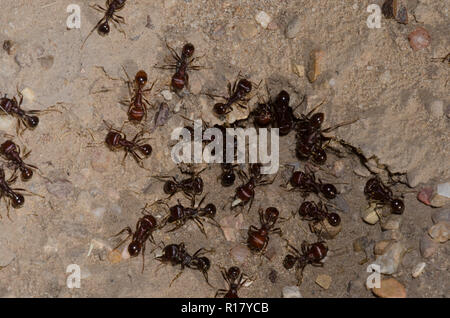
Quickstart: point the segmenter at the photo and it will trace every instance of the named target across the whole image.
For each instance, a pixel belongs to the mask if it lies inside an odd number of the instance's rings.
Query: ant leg
[[[123,243],[129,239],[132,234],[132,231],[130,227],[129,226],[127,227],[122,230],[117,234],[112,237],[116,237],[120,235],[125,232],[129,233],[128,234],[128,236],[117,245],[114,249],[115,250],[119,248]]]
[[[351,121],[345,122],[344,122],[328,128],[321,130],[322,133],[326,133],[334,130],[340,127],[352,124],[359,120],[359,118]]]
[[[214,297],[215,298],[219,297],[217,296],[222,296],[226,294],[228,291],[229,290],[224,289],[221,289],[217,290],[217,291]]]
[[[165,41],[166,46],[170,52],[173,58],[177,61],[181,61],[181,57],[178,54],[173,48],[168,45],[167,41]]]
[[[311,111],[307,113],[305,117],[309,120],[310,115],[317,109],[324,104],[327,100],[327,98],[325,98],[322,102],[312,108]]]
[[[197,217],[193,219],[195,223],[199,228],[201,232],[205,235],[206,238],[208,238],[208,237],[205,231],[204,226],[200,219]]]
[[[26,189],[20,188],[12,188],[13,191],[17,191],[24,192],[25,195],[31,195],[38,196],[42,198],[46,198],[45,197],[39,194],[33,192]]]
[[[179,278],[183,272],[184,271],[180,271],[172,280],[170,284],[169,283],[169,288],[171,287],[175,280]]]
[[[92,29],[89,33],[85,39],[82,44],[81,49],[83,49],[86,42],[91,35],[98,26],[105,21],[105,17],[103,17]]]
[[[145,251],[146,245],[144,241],[142,249],[142,269],[141,273],[145,272],[144,271],[145,261]]]
[[[108,11],[106,9],[101,6],[97,4],[93,4],[95,5],[90,5],[90,7],[100,12],[103,12]]]

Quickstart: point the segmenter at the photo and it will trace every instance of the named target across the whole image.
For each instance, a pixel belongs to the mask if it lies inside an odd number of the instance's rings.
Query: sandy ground
[[[381,5],[381,1],[211,1],[201,0],[129,1],[120,13],[128,23],[122,26],[126,37],[114,27],[106,38],[94,32],[81,51],[83,40],[102,15],[88,6],[96,1],[10,1],[2,0],[0,42],[10,40],[13,44],[10,52],[0,51],[0,92],[13,96],[17,88],[31,90],[35,98],[24,98],[23,109],[42,109],[60,102],[62,112],[43,115],[37,128],[14,140],[32,150],[27,161],[39,167],[42,175],[19,185],[45,197],[27,196],[25,206],[12,212],[8,220],[4,201],[0,223],[0,297],[213,297],[216,290],[207,285],[200,273],[188,270],[169,288],[169,283],[179,270],[168,265],[157,270],[159,263],[153,258],[161,252],[148,243],[144,270],[141,274],[141,257],[111,264],[107,253],[119,240],[109,238],[128,225],[134,228],[143,206],[163,197],[162,184],[149,177],[153,175],[180,174],[170,157],[170,135],[173,129],[188,124],[175,111],[191,118],[201,117],[213,125],[218,120],[211,114],[212,101],[201,92],[225,93],[227,82],[234,81],[239,71],[256,83],[265,79],[273,95],[283,88],[291,94],[291,105],[297,105],[305,93],[309,101],[299,113],[327,98],[323,108],[328,126],[359,117],[357,123],[339,129],[336,134],[361,150],[365,157],[377,163],[380,172],[390,171],[414,189],[400,183],[394,190],[405,195],[406,208],[399,230],[382,231],[379,225],[368,225],[361,220],[360,210],[368,206],[362,190],[370,174],[353,155],[347,154],[341,159],[331,154],[324,168],[332,171],[338,160],[345,165],[338,180],[322,172],[322,178],[336,183],[349,211],[341,213],[343,229],[335,239],[328,241],[330,252],[323,268],[308,266],[300,290],[304,297],[375,297],[365,286],[367,264],[359,265],[364,253],[354,251],[352,242],[363,236],[367,237],[369,252],[375,243],[385,239],[399,240],[407,252],[394,276],[406,289],[408,297],[449,297],[448,244],[441,243],[431,257],[423,258],[418,244],[432,224],[431,215],[437,210],[416,201],[416,191],[425,184],[433,186],[450,179],[448,65],[431,59],[444,56],[449,52],[448,8],[443,1],[407,1],[408,10],[415,14],[406,26],[383,18],[381,29],[368,29],[366,7],[373,2]],[[281,297],[282,287],[296,284],[295,275],[281,267],[286,251],[284,241],[276,236],[271,237],[269,248],[273,254],[271,260],[251,254],[241,265],[231,259],[229,250],[245,241],[247,226],[258,223],[257,207],[276,206],[287,219],[302,201],[298,193],[285,191],[280,185],[283,181],[281,172],[275,184],[257,189],[254,206],[250,213],[245,213],[237,242],[225,240],[222,230],[206,225],[207,240],[192,222],[174,233],[155,232],[156,242],[177,243],[184,241],[190,253],[202,247],[215,249],[210,256],[213,264],[209,274],[211,284],[219,288],[225,287],[218,266],[238,265],[254,282],[240,291],[240,297]],[[132,76],[141,68],[148,73],[150,82],[158,80],[149,98],[155,106],[165,100],[160,92],[169,88],[171,72],[152,68],[169,56],[164,40],[178,50],[188,41],[195,45],[200,64],[209,68],[190,73],[190,92],[167,101],[171,111],[169,120],[150,135],[154,152],[145,162],[146,170],[142,170],[130,159],[121,165],[122,154],[109,151],[103,142],[107,130],[104,120],[119,128],[127,118],[126,107],[118,102],[129,97],[122,67]],[[217,220],[232,214],[227,206],[234,193],[234,188],[223,189],[217,181],[219,166],[210,166],[203,174],[210,200],[219,207]],[[297,217],[280,225],[286,238],[298,247],[303,239],[314,242],[315,236],[307,231],[308,225]],[[317,81],[311,84],[303,73],[297,74],[295,65],[307,72],[309,55],[314,48],[325,52],[323,69]],[[425,27],[431,35],[431,46],[414,53],[408,42],[408,34],[419,26]],[[292,133],[280,140],[281,164],[296,162],[294,147],[295,137]],[[73,2],[81,6],[81,29],[68,30],[66,7]],[[81,288],[69,289],[66,284],[68,264],[78,264],[81,269]],[[16,121],[2,115],[0,121],[2,132],[15,135]],[[297,15],[300,26],[295,38],[287,39],[285,28]],[[254,19],[261,9],[273,19],[266,30]],[[314,282],[320,273],[332,277],[331,286],[325,290]],[[423,274],[416,279],[410,272],[420,261],[427,264]],[[123,129],[131,137],[138,131],[132,124]],[[149,113],[147,127],[152,127],[156,106]],[[275,269],[278,278],[272,283],[267,276]],[[165,216],[160,209],[154,215]]]

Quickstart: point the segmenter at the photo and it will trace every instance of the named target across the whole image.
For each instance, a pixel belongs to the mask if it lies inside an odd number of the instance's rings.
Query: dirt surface
[[[126,36],[113,27],[109,36],[103,37],[94,32],[81,50],[82,42],[102,15],[88,6],[102,1],[4,1],[1,12],[0,43],[10,39],[12,48],[0,52],[0,92],[10,97],[16,95],[16,87],[25,94],[23,109],[43,109],[55,104],[63,113],[51,112],[43,115],[37,128],[13,139],[32,151],[27,160],[41,169],[27,184],[20,181],[15,184],[45,197],[27,196],[24,208],[11,210],[10,220],[6,215],[6,204],[2,202],[0,226],[0,297],[214,297],[215,290],[206,284],[201,273],[187,269],[169,289],[170,280],[179,272],[178,268],[161,265],[153,258],[162,252],[148,242],[143,274],[141,257],[111,263],[111,250],[120,240],[111,237],[127,226],[134,228],[143,205],[165,197],[161,182],[149,177],[153,175],[181,175],[170,155],[170,134],[174,128],[190,124],[174,112],[195,119],[201,117],[211,124],[219,122],[211,113],[213,101],[201,93],[225,94],[227,83],[235,80],[239,72],[256,83],[265,79],[273,97],[283,88],[291,94],[291,105],[297,105],[305,94],[308,100],[296,112],[308,110],[326,98],[322,109],[328,126],[359,118],[356,123],[338,129],[335,134],[360,150],[365,158],[371,158],[371,166],[385,178],[387,170],[404,183],[393,187],[394,193],[403,193],[406,206],[399,229],[382,231],[379,225],[365,224],[359,213],[368,206],[362,189],[371,174],[354,155],[345,152],[341,158],[331,153],[319,176],[325,181],[336,183],[340,194],[342,230],[336,238],[327,242],[330,251],[323,267],[306,267],[300,290],[303,297],[375,297],[366,287],[367,267],[375,258],[372,251],[375,243],[389,238],[402,243],[403,250],[401,264],[393,275],[406,289],[407,297],[448,297],[450,288],[448,265],[449,243],[433,243],[434,252],[426,259],[418,247],[432,224],[431,214],[448,209],[448,200],[437,210],[416,201],[417,191],[425,184],[432,186],[450,180],[448,65],[432,59],[446,56],[449,50],[448,9],[444,1],[405,1],[411,17],[406,25],[382,18],[380,29],[368,29],[366,7],[373,2],[381,5],[382,1],[222,1],[188,0],[129,1],[120,13],[127,21],[122,27]],[[297,192],[288,192],[282,186],[286,167],[282,166],[274,185],[258,188],[251,212],[244,215],[237,242],[226,241],[221,229],[205,224],[208,240],[192,221],[173,233],[158,232],[154,234],[156,242],[177,243],[184,241],[190,253],[201,247],[212,249],[209,277],[211,284],[218,288],[226,287],[218,268],[238,265],[252,280],[252,284],[239,290],[240,297],[281,297],[283,286],[296,285],[295,272],[283,269],[282,261],[287,252],[285,242],[276,235],[271,236],[268,249],[271,259],[251,254],[240,264],[230,257],[230,249],[245,243],[247,226],[258,225],[258,207],[277,206],[283,218],[289,218],[303,200]],[[171,71],[156,69],[169,55],[165,41],[178,51],[188,41],[195,45],[198,63],[208,68],[190,72],[190,89],[181,96],[171,93],[169,120],[150,134],[153,154],[143,162],[147,170],[140,169],[130,157],[121,165],[122,153],[110,151],[103,142],[107,129],[104,120],[119,129],[127,118],[126,107],[118,102],[129,97],[123,67],[132,76],[141,68],[149,74],[149,83],[158,80],[149,98],[154,107],[150,109],[146,129],[152,129],[154,115],[163,98],[161,92],[169,89]],[[210,165],[202,174],[208,197],[218,208],[217,221],[234,214],[228,209],[236,187],[223,188],[217,180],[221,170],[218,165]],[[297,247],[304,240],[312,242],[317,239],[309,231],[307,222],[297,216],[280,224],[284,237]],[[431,34],[431,45],[422,50],[413,51],[408,42],[408,34],[419,26],[423,27]],[[324,51],[322,71],[315,83],[309,83],[307,76],[310,52],[315,49]],[[280,139],[280,164],[295,163],[295,133]],[[66,29],[67,6],[73,2],[81,6],[81,29]],[[66,267],[75,263],[81,267],[81,288],[68,289]],[[369,262],[359,265],[365,253],[354,251],[353,242],[360,237],[366,237]],[[16,121],[7,116],[1,116],[0,129],[5,133],[16,136]],[[285,29],[296,16],[300,21],[294,38],[287,38]],[[273,19],[266,29],[254,19],[259,11],[265,12]],[[327,290],[314,282],[321,273],[333,278]],[[413,268],[420,262],[427,263],[424,272],[417,278],[412,277]],[[140,129],[128,123],[123,129],[127,136],[134,136]],[[152,211],[159,221],[166,214],[161,208]],[[169,201],[173,205],[179,197],[186,206],[188,202],[180,193]],[[342,164],[338,179],[325,172],[335,171]],[[278,275],[272,284],[268,277],[273,269]],[[253,108],[257,96],[248,104]]]

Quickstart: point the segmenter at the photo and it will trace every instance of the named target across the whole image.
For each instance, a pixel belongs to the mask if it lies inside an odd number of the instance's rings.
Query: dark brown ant
[[[391,189],[384,185],[380,178],[378,176],[368,180],[365,186],[364,191],[365,194],[370,201],[373,201],[381,205],[389,204],[391,208],[392,213],[399,214],[403,214],[405,207],[403,200],[394,197]]]
[[[228,286],[228,289],[220,289],[216,291],[215,298],[223,295],[224,298],[238,298],[238,290],[248,281],[245,279],[243,280],[243,274],[239,268],[234,266],[227,269],[229,270],[222,269],[221,273]]]
[[[336,188],[333,184],[325,183],[327,184],[322,183],[320,179],[317,183],[314,172],[308,169],[305,172],[301,171],[297,171],[293,172],[290,182],[294,188],[299,190],[305,194],[311,193],[315,193],[316,195],[321,194],[327,199],[334,199],[338,193]]]
[[[150,156],[152,152],[152,148],[150,144],[145,144],[142,142],[148,138],[139,138],[145,133],[142,131],[137,133],[131,141],[127,140],[126,135],[120,131],[109,127],[109,131],[104,141],[111,150],[123,149],[125,152],[122,162],[123,163],[128,154],[131,154],[140,167],[143,168],[143,164],[142,162],[144,158],[139,155],[136,151],[138,151],[146,157]]]
[[[184,225],[188,219],[193,220],[203,234],[207,237],[202,220],[206,218],[210,219],[214,225],[219,227],[219,225],[214,219],[217,210],[215,205],[211,203],[207,204],[205,207],[201,207],[203,202],[206,197],[206,194],[201,200],[197,207],[186,207],[180,204],[180,202],[176,205],[169,208],[169,215],[163,220],[162,225],[163,226],[168,223],[175,223],[175,227],[168,231],[169,232],[175,231]]]
[[[172,88],[176,91],[180,91],[181,90],[188,85],[189,77],[187,71],[190,70],[199,70],[205,67],[197,65],[191,65],[194,61],[199,59],[201,57],[191,58],[194,53],[195,49],[194,45],[190,43],[187,43],[183,46],[181,56],[171,47],[166,43],[166,45],[176,63],[174,64],[159,66],[155,66],[156,68],[165,69],[174,69],[175,71],[174,75],[172,76],[171,83]]]
[[[250,249],[264,254],[269,241],[269,234],[274,233],[281,235],[282,233],[280,228],[274,228],[275,224],[278,219],[279,215],[279,211],[274,207],[268,207],[264,213],[262,208],[259,209],[259,214],[261,226],[260,229],[254,226],[250,226],[248,230],[248,235],[247,244]]]
[[[10,161],[15,168],[15,170],[19,169],[21,173],[21,177],[23,181],[27,181],[31,179],[33,175],[33,169],[38,169],[35,165],[26,164],[23,159],[27,158],[30,153],[30,151],[25,154],[21,158],[20,153],[21,151],[19,146],[12,141],[8,140],[1,144],[0,149],[1,154],[6,157],[6,159]]]
[[[86,38],[83,43],[81,48],[83,48],[87,40],[96,28],[100,35],[105,36],[109,34],[110,30],[109,21],[113,21],[112,22],[114,26],[122,24],[125,24],[125,19],[121,16],[117,15],[116,12],[122,10],[126,3],[126,0],[106,0],[106,9],[101,6],[97,4],[93,5],[90,5],[90,7],[96,10],[104,13],[104,17],[95,25]],[[124,33],[124,31],[119,29],[120,32]]]
[[[139,218],[137,223],[135,232],[128,226],[114,236],[118,236],[127,231],[128,236],[114,249],[118,248],[132,235],[132,240],[128,246],[128,252],[130,255],[130,257],[137,257],[141,252],[143,261],[142,266],[142,272],[144,271],[145,251],[147,239],[153,243],[154,243],[153,235],[152,234],[157,228],[157,222],[155,218],[147,211],[147,204],[142,210],[143,217]]]
[[[206,257],[202,255],[210,251],[203,248],[198,249],[192,256],[187,252],[185,246],[184,242],[178,244],[174,244],[166,245],[163,249],[163,254],[155,258],[164,264],[170,263],[172,266],[181,265],[181,272],[177,274],[171,282],[169,288],[175,280],[179,278],[183,271],[185,267],[200,271],[203,275],[207,283],[211,286],[208,280],[208,271],[211,265],[210,260]]]
[[[304,240],[301,245],[301,252],[297,249],[288,243],[288,247],[290,248],[290,254],[286,255],[283,261],[283,265],[285,269],[292,269],[296,264],[296,274],[298,281],[298,285],[300,285],[302,281],[304,268],[309,264],[315,266],[324,267],[322,261],[326,256],[328,251],[328,247],[324,243],[326,242],[322,241],[310,244]]]
[[[227,187],[229,187],[233,185],[235,181],[236,177],[235,172],[236,165],[234,165],[230,163],[223,163],[221,164],[222,172],[220,178],[222,186]]]
[[[17,180],[17,175],[13,174],[7,181],[3,167],[0,167],[0,199],[2,198],[6,201],[7,209],[7,215],[9,219],[9,207],[11,206],[15,209],[21,208],[25,201],[24,196],[19,192],[26,192],[27,190],[19,188],[13,188],[9,187]]]
[[[134,81],[134,87],[132,88],[133,84],[129,77],[127,73],[124,68],[124,71],[128,79],[127,83],[131,97],[131,100],[126,101],[129,107],[127,112],[129,120],[132,121],[141,122],[143,118],[147,119],[147,106],[151,106],[150,105],[149,101],[144,97],[144,93],[150,92],[152,89],[156,81],[152,83],[151,87],[147,89],[144,89],[148,79],[146,71],[141,70],[136,73]]]
[[[331,226],[337,226],[340,224],[341,220],[340,216],[336,213],[332,212],[332,213],[328,212],[328,207],[321,202],[318,204],[312,201],[304,201],[301,205],[298,212],[302,219],[312,221],[316,224],[322,222],[326,219]]]

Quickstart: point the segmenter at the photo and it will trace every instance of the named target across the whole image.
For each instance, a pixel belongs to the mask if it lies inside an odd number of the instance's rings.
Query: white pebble
[[[24,89],[23,89],[21,93],[22,93],[25,99],[31,103],[34,101],[35,97],[34,91],[27,87]]]
[[[163,90],[161,93],[161,94],[164,98],[164,99],[168,101],[172,100],[172,93],[168,90]]]
[[[255,17],[255,19],[265,30],[269,24],[272,20],[272,19],[266,12],[262,11],[260,11]]]
[[[450,198],[450,184],[448,181],[447,183],[439,184],[437,187],[437,193],[442,196],[449,198]]]
[[[298,287],[299,286],[285,286],[282,291],[282,294],[283,298],[302,298],[302,296]]]
[[[426,263],[424,262],[420,262],[422,263],[418,263],[414,268],[412,274],[413,278],[416,278],[422,274],[426,266]]]

